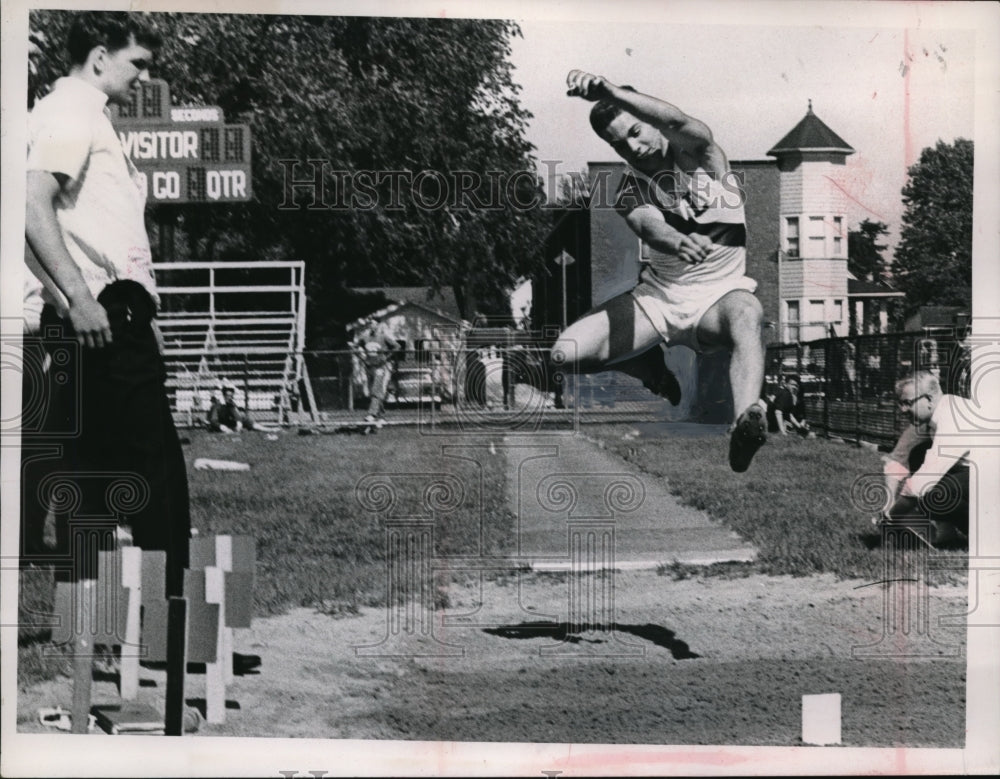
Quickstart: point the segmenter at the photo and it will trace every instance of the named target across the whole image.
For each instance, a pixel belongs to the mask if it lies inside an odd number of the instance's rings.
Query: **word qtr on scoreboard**
[[[215,106],[171,106],[169,87],[163,79],[141,82],[133,94],[130,104],[113,108],[112,121],[121,141],[124,152],[140,173],[147,200],[152,203],[244,202],[251,199],[251,133],[247,124],[225,124],[222,108]]]

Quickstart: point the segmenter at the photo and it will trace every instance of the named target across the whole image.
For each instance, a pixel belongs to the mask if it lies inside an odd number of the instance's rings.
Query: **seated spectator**
[[[804,403],[801,398],[797,379],[791,377],[782,382],[769,405],[769,411],[773,413],[772,419],[773,429],[783,435],[787,435],[790,428],[804,435],[809,435],[809,426],[805,420]]]
[[[969,482],[968,463],[964,456],[957,458],[939,453],[939,449],[958,438],[957,419],[963,415],[959,408],[969,400],[943,393],[937,377],[928,372],[922,371],[900,381],[895,388],[901,410],[912,413],[914,423],[905,429],[885,466],[884,475],[891,503],[881,519],[885,523],[905,525],[921,520],[930,522],[930,538],[923,538],[928,544],[943,543],[958,539],[958,532],[967,537],[969,518]]]
[[[789,382],[789,389],[792,395],[793,401],[793,407],[792,412],[798,423],[796,428],[799,433],[803,435],[816,435],[810,432],[810,426],[807,417],[804,395],[798,378],[793,377]]]
[[[231,386],[224,386],[222,390],[223,398],[221,402],[214,396],[212,400],[212,405],[207,416],[208,427],[211,431],[228,433],[233,432],[239,432],[244,429],[253,430],[255,426],[253,421],[246,412],[235,403],[235,389]]]

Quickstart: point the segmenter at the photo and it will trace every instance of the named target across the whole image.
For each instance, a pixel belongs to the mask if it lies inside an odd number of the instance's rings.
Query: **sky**
[[[813,24],[787,26],[731,24],[701,25],[671,23],[650,13],[647,19],[579,21],[521,20],[523,39],[514,39],[512,56],[523,105],[534,115],[527,133],[540,160],[559,160],[558,171],[578,171],[589,161],[617,159],[611,150],[591,132],[586,118],[591,104],[565,95],[565,78],[570,69],[579,68],[665,99],[708,124],[731,160],[769,159],[765,153],[803,118],[811,98],[815,114],[857,151],[848,158],[846,174],[853,203],[847,218],[852,227],[866,217],[890,225],[890,246],[896,243],[903,208],[900,191],[905,183],[907,167],[916,162],[923,147],[974,135],[975,31],[880,24],[839,27],[836,15],[815,16]]]

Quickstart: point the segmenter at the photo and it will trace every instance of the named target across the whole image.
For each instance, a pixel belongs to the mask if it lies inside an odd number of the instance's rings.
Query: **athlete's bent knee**
[[[735,296],[728,312],[727,320],[732,334],[737,335],[745,333],[759,333],[763,325],[763,310],[759,300],[753,295],[748,293]]]
[[[575,354],[575,343],[564,339],[560,339],[555,342],[550,351],[550,363],[555,367],[560,367],[573,362]]]
[[[592,372],[601,369],[607,356],[601,354],[601,344],[586,340],[580,341],[572,337],[567,337],[563,334],[556,342],[550,352],[550,363],[554,369],[566,369],[570,368],[585,372]]]

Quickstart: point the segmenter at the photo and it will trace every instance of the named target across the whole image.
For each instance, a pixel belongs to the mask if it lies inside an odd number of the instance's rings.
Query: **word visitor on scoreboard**
[[[126,154],[134,160],[187,159],[199,159],[198,148],[199,133],[193,130],[162,130],[156,131],[130,130],[120,132],[119,136]]]
[[[238,125],[192,124],[180,129],[175,127],[121,128],[118,133],[125,153],[135,165],[142,177],[147,199],[153,202],[236,202],[249,200],[250,171],[247,127]]]

